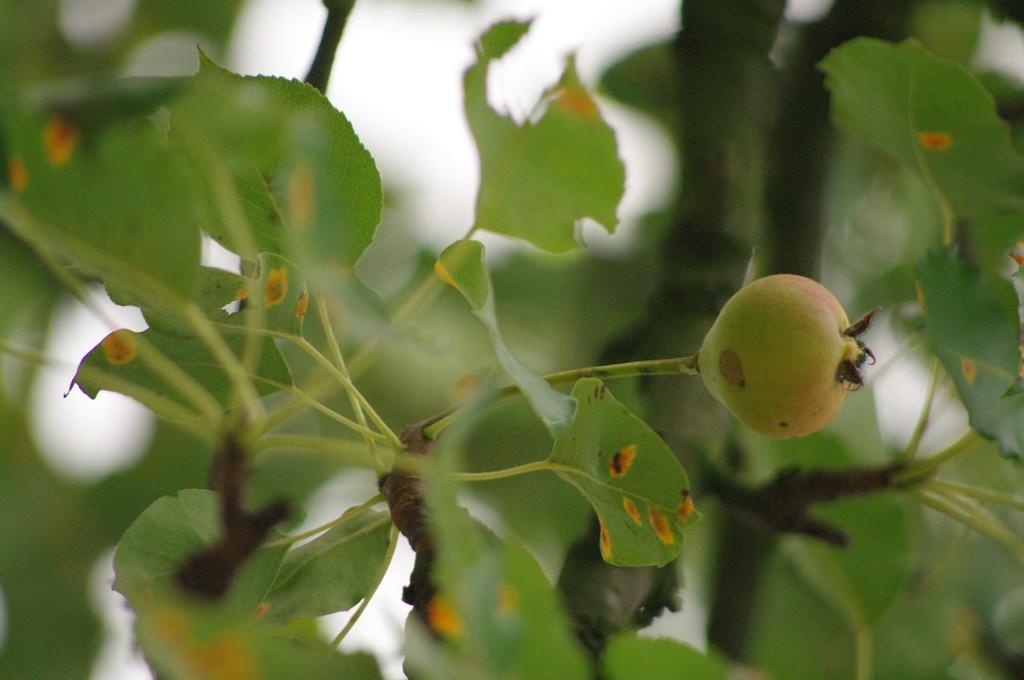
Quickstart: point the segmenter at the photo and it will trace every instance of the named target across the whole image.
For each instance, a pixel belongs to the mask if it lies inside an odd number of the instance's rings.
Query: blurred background
[[[583,225],[584,251],[555,259],[508,239],[486,234],[504,335],[520,358],[538,372],[548,372],[600,361],[675,355],[693,351],[736,277],[710,285],[704,305],[670,299],[665,280],[690,257],[665,239],[682,201],[679,98],[667,53],[681,22],[678,0],[479,0],[358,0],[346,29],[326,95],[345,114],[376,160],[385,185],[386,213],[374,244],[356,271],[369,290],[352,303],[345,342],[356,344],[385,326],[387,311],[425,274],[437,252],[472,224],[478,170],[476,153],[462,111],[461,79],[480,31],[499,18],[536,18],[524,42],[491,72],[492,105],[524,121],[543,89],[559,77],[566,54],[576,53],[582,81],[598,90],[602,112],[616,130],[628,180],[616,235]],[[210,452],[127,398],[104,392],[94,402],[76,389],[66,393],[78,361],[111,329],[64,293],[11,235],[0,229],[0,271],[16,293],[0,304],[0,335],[40,349],[55,362],[40,368],[0,355],[0,678],[150,678],[131,642],[129,611],[112,588],[111,549],[127,526],[152,500],[179,489],[203,486]],[[928,365],[916,357],[913,285],[906,264],[939,239],[935,211],[921,185],[855,141],[834,139],[826,152],[798,135],[796,143],[748,169],[762,179],[787,154],[819,154],[823,178],[810,199],[820,214],[810,270],[834,290],[854,318],[878,303],[886,308],[868,339],[880,363],[827,436],[859,461],[876,462],[908,440],[928,385]],[[22,92],[48,80],[93,74],[186,75],[198,68],[196,45],[235,72],[302,78],[311,62],[326,12],[319,0],[175,0],[45,0],[29,3],[0,0],[0,92],[4,108],[16,105]],[[367,393],[394,426],[423,417],[450,405],[461,377],[482,372],[492,361],[483,333],[454,296],[444,298],[414,331],[389,339],[382,359],[366,377]],[[913,34],[929,48],[980,73],[1006,110],[1024,105],[1024,37],[1018,24],[996,20],[1002,7],[964,0],[922,0],[889,12],[879,32],[897,38]],[[587,525],[588,509],[575,493],[554,480],[530,478],[474,488],[465,501],[483,521],[522,537],[554,580],[569,547]],[[373,477],[306,454],[285,452],[259,461],[252,492],[261,499],[283,494],[300,500],[307,511],[300,528],[315,526],[373,494]],[[725,456],[713,435],[725,422],[708,397],[691,388],[657,381],[617,388],[668,438],[675,450]],[[374,651],[391,677],[401,677],[401,630],[407,609],[399,597],[413,558],[404,543],[381,590],[343,647]],[[681,574],[687,584],[682,611],[658,619],[650,631],[705,647],[714,520],[689,537]],[[545,455],[547,436],[521,403],[495,407],[478,431],[479,468],[491,468]],[[725,227],[737,259],[722,269],[741,272],[787,239],[804,239],[756,215],[775,199],[752,189],[743,211]],[[831,0],[790,0],[770,54],[779,73],[838,20]],[[923,448],[931,451],[962,432],[967,420],[955,397],[941,390]],[[121,327],[146,328],[138,310],[115,306],[97,286],[93,296]],[[985,545],[982,560],[1010,585],[1024,586],[998,550]],[[817,611],[788,571],[776,592]],[[238,267],[232,255],[208,241],[204,259],[218,267]],[[313,418],[292,422],[295,430],[330,432],[329,427]],[[341,628],[347,613],[319,621],[327,638]],[[870,26],[878,2],[848,20]],[[686,311],[677,324],[662,322],[674,303]],[[769,108],[777,95],[767,92],[745,105]],[[808,128],[814,124],[819,95],[808,99]],[[1018,470],[985,472],[994,478],[1020,479]],[[753,479],[773,471],[768,464],[749,472]],[[820,90],[820,76],[798,74]],[[776,83],[780,89],[805,87],[799,81]],[[765,442],[747,442],[747,449],[761,451]],[[967,577],[953,566],[945,578]],[[766,646],[769,632],[752,633]],[[772,242],[761,231],[784,234]],[[289,356],[301,374],[302,358]]]

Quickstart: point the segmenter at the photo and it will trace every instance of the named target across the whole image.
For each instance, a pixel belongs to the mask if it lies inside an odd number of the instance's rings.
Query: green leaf
[[[487,98],[487,74],[492,61],[503,56],[529,30],[529,22],[499,22],[482,35],[477,45],[477,63],[465,71],[464,82],[466,114],[479,151],[481,174],[475,221],[477,227],[527,240],[542,249],[560,253],[576,247],[575,224],[584,217],[591,217],[611,233],[617,224],[617,207],[625,190],[624,166],[618,156],[614,132],[602,118],[594,100],[578,81],[573,58],[569,58],[560,81],[543,95],[541,104],[547,107],[541,117],[520,124],[490,108]]]
[[[357,136],[348,120],[316,89],[298,81],[265,76],[243,77],[227,71],[201,54],[201,68],[188,94],[172,108],[172,139],[194,163],[198,183],[215,188],[217,165],[224,162],[230,170],[258,251],[287,255],[311,273],[351,268],[372,241],[382,208],[381,182],[374,161]],[[221,215],[213,189],[208,189],[204,228],[217,241],[238,253],[239,247]]]
[[[601,77],[601,88],[613,97],[627,105],[655,115],[662,121],[672,125],[679,119],[682,100],[677,74],[678,64],[675,47],[670,41],[645,46],[627,55],[608,68]]]
[[[79,78],[48,83],[26,92],[23,97],[28,107],[35,111],[60,116],[79,128],[84,137],[88,138],[99,131],[126,119],[136,119],[153,114],[160,107],[172,100],[189,80],[178,77],[142,77],[114,78],[93,76]]]
[[[156,129],[146,121],[115,127],[86,144],[78,128],[59,116],[48,119],[24,118],[16,125],[11,163],[19,165],[23,172],[20,186],[14,186],[26,208],[39,223],[23,237],[58,249],[66,258],[90,273],[101,275],[108,287],[135,288],[139,297],[156,304],[167,305],[193,297],[200,268],[200,236],[198,228],[198,199],[185,168],[173,154],[168,154]]]
[[[380,670],[373,656],[365,653],[349,654],[329,653],[324,647],[304,645],[281,635],[280,631],[253,625],[230,610],[177,604],[157,604],[141,611],[137,629],[140,645],[148,661],[162,678],[170,680],[195,680],[199,678],[357,678],[361,680],[381,680]]]
[[[267,620],[283,624],[297,618],[315,617],[349,609],[361,600],[372,586],[387,549],[390,526],[389,515],[379,512],[367,512],[331,529],[316,539],[288,552],[267,600],[270,604]]]
[[[787,554],[793,559],[804,578],[829,602],[848,618],[855,631],[870,626],[905,589],[910,579],[911,568],[907,514],[896,498],[884,494],[836,501],[815,509],[815,516],[847,533],[851,538],[850,546],[838,547],[814,539],[798,538],[787,544]]]
[[[601,554],[608,563],[623,566],[663,565],[674,559],[682,548],[682,531],[699,520],[700,514],[693,509],[687,474],[662,439],[642,421],[615,399],[598,378],[577,380],[572,393],[578,406],[571,426],[556,439],[549,461],[558,465],[557,474],[577,488],[591,504],[601,523]]]
[[[176,569],[192,555],[218,541],[222,534],[219,495],[209,490],[186,489],[173,496],[166,496],[154,502],[135,520],[118,543],[114,556],[114,589],[123,594],[136,609],[152,600],[154,596],[170,591]],[[264,599],[284,558],[287,546],[258,550],[238,572],[224,601],[241,612],[252,613]]]
[[[262,253],[258,256],[259,276],[246,282],[247,288],[238,296],[244,300],[245,307],[242,313],[233,315],[230,321],[247,326],[260,327],[257,323],[262,316],[262,327],[272,330],[301,337],[303,322],[309,307],[309,294],[302,271],[282,256],[269,253]],[[262,314],[254,314],[257,308]]]
[[[836,124],[863,135],[871,145],[895,158],[941,196],[958,216],[967,217],[1024,209],[1024,162],[1014,148],[1006,123],[998,117],[992,97],[976,79],[958,64],[932,55],[911,39],[896,46],[876,39],[858,38],[839,47],[821,62],[832,97],[832,112]]]
[[[136,335],[140,335],[208,391],[220,404],[228,405],[233,391],[231,379],[202,342],[195,338],[166,335],[151,329],[138,334],[127,329],[120,329],[110,334],[87,354],[81,363],[72,384],[76,384],[93,399],[100,389],[117,389],[105,385],[95,371],[104,373],[190,407],[190,403],[168,385],[139,357]],[[254,376],[256,391],[263,396],[278,390],[277,384],[292,384],[291,375],[283,356],[271,339],[255,338],[261,349]],[[241,335],[228,335],[223,339],[236,356],[242,357],[247,339]]]
[[[633,634],[621,634],[611,640],[603,656],[603,664],[608,680],[632,680],[636,678],[647,680],[675,680],[679,678],[690,680],[724,680],[727,676],[727,665],[715,656],[703,654],[685,644],[666,639],[640,638]]]
[[[571,399],[553,389],[548,383],[527,368],[512,355],[501,337],[496,316],[491,282],[484,258],[484,247],[479,241],[464,239],[451,244],[440,256],[434,269],[440,278],[454,287],[467,299],[474,313],[487,329],[496,358],[501,367],[520,388],[541,420],[555,436],[567,426],[572,417],[573,404]]]
[[[191,300],[209,320],[217,322],[227,321],[229,314],[223,308],[233,301],[238,299],[246,284],[246,278],[234,273],[212,267],[201,267],[197,287]],[[149,326],[161,333],[175,336],[194,337],[194,329],[175,311],[162,306],[150,303],[133,288],[114,285],[107,288],[112,300],[117,304],[139,306]]]
[[[927,323],[927,338],[930,349],[941,361],[968,411],[971,426],[986,437],[996,440],[1003,455],[1020,458],[1024,452],[1024,400],[1019,396],[1003,397],[1014,386],[1020,365],[1019,344],[1020,323],[1006,301],[1014,296],[1009,283],[1003,280],[985,280],[979,270],[962,262],[953,250],[938,250],[930,253],[917,264],[916,273],[923,297]]]

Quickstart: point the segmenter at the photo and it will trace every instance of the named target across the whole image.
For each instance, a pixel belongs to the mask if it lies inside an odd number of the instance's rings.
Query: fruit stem
[[[652,375],[677,375],[681,374],[694,375],[698,374],[697,353],[685,356],[663,359],[647,360],[583,367],[550,374],[543,377],[550,385],[572,383],[579,379],[593,377],[605,379],[616,379]],[[456,420],[461,410],[454,407],[426,428],[424,432],[428,438],[435,439],[450,425]],[[504,387],[496,391],[496,398],[502,398],[519,393],[519,387],[513,384]]]

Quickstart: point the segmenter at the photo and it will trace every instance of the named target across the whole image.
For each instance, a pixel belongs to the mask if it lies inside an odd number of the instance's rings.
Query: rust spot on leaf
[[[452,287],[458,289],[458,286],[440,260],[436,260],[434,266],[434,273],[440,280]]]
[[[969,385],[974,383],[977,377],[977,369],[974,361],[967,357],[961,357],[961,371],[964,378]]]
[[[108,334],[101,342],[101,346],[107,362],[113,365],[124,365],[133,361],[136,355],[136,344],[133,331],[125,329],[121,329]]]
[[[219,680],[258,680],[264,677],[261,671],[250,643],[236,632],[225,632],[196,647],[186,657],[195,677],[209,678]]]
[[[659,540],[664,544],[668,545],[673,543],[675,538],[671,530],[670,523],[666,515],[652,506],[648,510],[648,518],[653,531]]]
[[[295,317],[298,319],[302,319],[306,314],[308,309],[309,299],[308,291],[304,290],[300,295],[296,305]]]
[[[464,625],[460,616],[455,612],[446,596],[438,594],[434,596],[427,605],[427,621],[431,629],[443,636],[451,638],[458,638],[463,634]]]
[[[255,623],[263,619],[270,610],[272,606],[270,602],[264,601],[257,606],[251,617],[250,623]]]
[[[635,524],[642,525],[642,515],[634,502],[629,497],[623,496],[623,507]]]
[[[289,218],[292,225],[305,231],[313,223],[315,215],[315,178],[308,165],[304,163],[298,163],[290,176],[288,186],[288,196]]]
[[[59,116],[53,116],[47,122],[43,131],[43,147],[48,162],[54,166],[59,166],[68,162],[79,140],[79,132],[77,127]]]
[[[676,511],[675,514],[679,521],[684,522],[688,520],[693,514],[695,509],[694,502],[687,492]]]
[[[265,301],[265,306],[269,308],[282,302],[286,295],[288,286],[287,277],[287,270],[282,267],[269,272],[266,280]]]
[[[460,404],[466,403],[478,395],[481,389],[483,382],[479,376],[475,374],[466,374],[457,379],[453,390],[455,403]]]
[[[497,604],[499,613],[506,616],[512,616],[518,612],[520,599],[518,591],[511,585],[505,582],[500,582],[498,588]]]
[[[611,540],[604,522],[602,519],[599,519],[600,535],[600,549],[602,556],[605,560],[609,559],[612,553]]]
[[[564,88],[554,101],[553,106],[559,110],[575,117],[587,120],[598,120],[600,116],[598,109],[592,97],[580,87],[569,86]]]
[[[180,644],[187,640],[190,631],[189,630],[188,620],[182,612],[176,609],[168,607],[163,607],[154,616],[154,627],[157,634],[164,640],[173,644]]]
[[[243,284],[238,290],[235,294],[234,299],[237,301],[246,300],[249,295],[249,289],[248,284]]]
[[[746,386],[742,364],[736,352],[727,349],[722,351],[719,356],[718,367],[721,375],[728,383],[742,388]]]
[[[923,290],[918,282],[915,282],[915,290],[917,303],[922,312],[926,314],[927,313],[925,296]]]
[[[628,473],[635,460],[637,452],[636,445],[630,444],[618,450],[613,456],[609,464],[609,475],[613,478],[618,478]]]
[[[8,174],[9,184],[12,190],[16,193],[20,193],[24,191],[29,182],[29,177],[27,169],[23,159],[20,155],[12,155],[8,162]]]
[[[952,144],[953,140],[951,134],[944,132],[919,132],[917,135],[917,140],[920,147],[926,150],[933,151],[946,151]]]

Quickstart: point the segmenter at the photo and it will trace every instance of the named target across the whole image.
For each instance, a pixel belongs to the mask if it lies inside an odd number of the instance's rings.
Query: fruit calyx
[[[851,390],[859,389],[864,383],[864,379],[861,369],[865,364],[874,365],[876,359],[872,351],[858,337],[867,331],[874,316],[881,308],[876,306],[851,325],[842,331],[841,335],[846,338],[850,338],[855,344],[855,349],[849,350],[841,361],[837,370],[836,377],[838,382],[849,385]]]

